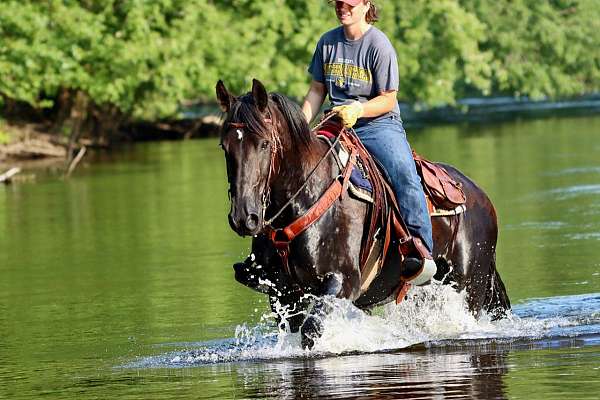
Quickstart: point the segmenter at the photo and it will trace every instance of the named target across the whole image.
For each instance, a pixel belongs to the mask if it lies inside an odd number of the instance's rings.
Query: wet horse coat
[[[342,196],[313,224],[291,242],[287,269],[283,267],[281,259],[267,234],[270,229],[283,227],[306,213],[340,174],[340,169],[334,157],[326,155],[330,147],[311,132],[299,107],[281,95],[268,94],[261,82],[254,80],[252,92],[238,98],[231,95],[220,80],[217,86],[217,98],[226,115],[221,135],[221,144],[225,154],[231,199],[230,226],[240,235],[254,235],[251,258],[234,266],[237,281],[268,294],[273,306],[277,303],[299,311],[285,320],[293,331],[301,328],[304,346],[311,347],[321,331],[320,319],[328,312],[324,302],[318,299],[324,296],[334,296],[351,300],[356,306],[365,309],[391,301],[396,296],[400,280],[400,255],[390,251],[380,272],[366,290],[360,290],[361,276],[359,260],[369,205],[350,196]],[[497,238],[497,222],[495,210],[490,200],[476,184],[453,167],[444,165],[450,176],[461,184],[467,198],[467,212],[454,216],[432,218],[434,244],[433,255],[438,267],[435,279],[467,292],[468,307],[475,314],[484,311],[500,318],[511,305],[495,265],[495,249]],[[266,226],[266,221],[281,211],[280,215]]]

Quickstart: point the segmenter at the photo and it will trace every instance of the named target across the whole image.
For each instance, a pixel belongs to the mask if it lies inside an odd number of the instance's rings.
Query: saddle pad
[[[367,178],[364,173],[362,169],[362,164],[360,165],[356,165],[353,169],[350,176],[350,181],[354,186],[371,194],[373,189],[371,183]],[[360,163],[360,159],[358,159],[356,163]]]
[[[361,159],[357,158],[357,165],[354,166],[351,172],[349,180],[349,191],[358,198],[371,203],[373,202],[372,195],[373,188],[371,183],[365,174]],[[340,168],[344,168],[349,158],[348,152],[339,144],[336,146],[337,158],[340,162]],[[331,144],[335,140],[336,136],[330,132],[325,130],[321,130],[316,134],[321,138]]]

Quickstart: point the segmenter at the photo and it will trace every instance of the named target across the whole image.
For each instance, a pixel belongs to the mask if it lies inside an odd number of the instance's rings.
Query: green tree
[[[456,98],[464,95],[466,88],[473,87],[487,95],[491,86],[490,79],[491,73],[489,64],[493,54],[479,48],[479,43],[486,39],[485,27],[473,13],[463,8],[458,0],[447,0],[431,1],[427,0],[401,1],[380,1],[382,10],[381,27],[391,38],[392,42],[398,53],[401,82],[399,94],[404,100],[434,105],[453,103]]]
[[[236,93],[248,90],[252,77],[262,79],[269,89],[300,99],[305,93],[309,79],[306,69],[320,34],[338,25],[332,7],[326,0],[70,0],[24,1],[6,0],[0,8],[0,96],[5,102],[22,102],[46,113],[54,122],[56,129],[76,137],[82,132],[110,136],[124,122],[134,119],[153,120],[177,116],[182,104],[193,102],[214,103],[214,83],[221,78]],[[401,82],[399,96],[402,100],[429,106],[452,103],[464,95],[497,93],[541,97],[568,96],[598,91],[600,87],[600,4],[594,0],[378,0],[381,14],[380,28],[387,33],[398,53]]]
[[[486,40],[481,42],[481,47],[494,55],[490,65],[493,75],[492,81],[495,90],[517,95],[527,95],[534,98],[578,95],[598,91],[600,86],[600,2],[593,0],[517,0],[507,1],[463,0],[462,4],[476,14],[478,19],[484,23],[488,34]]]

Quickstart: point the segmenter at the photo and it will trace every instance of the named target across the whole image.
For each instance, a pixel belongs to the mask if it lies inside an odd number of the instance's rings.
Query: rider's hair
[[[370,24],[371,24],[378,21],[379,17],[379,11],[377,7],[374,2],[375,1],[369,0],[368,0],[364,2],[366,2],[370,3],[370,7],[366,15],[366,22]]]

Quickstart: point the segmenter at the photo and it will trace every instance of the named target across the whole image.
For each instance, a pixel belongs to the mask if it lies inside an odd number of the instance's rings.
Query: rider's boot
[[[430,253],[419,238],[413,237],[412,240],[415,251],[405,257],[402,264],[402,278],[414,285],[419,286],[427,284],[433,277],[437,271],[437,266]]]

